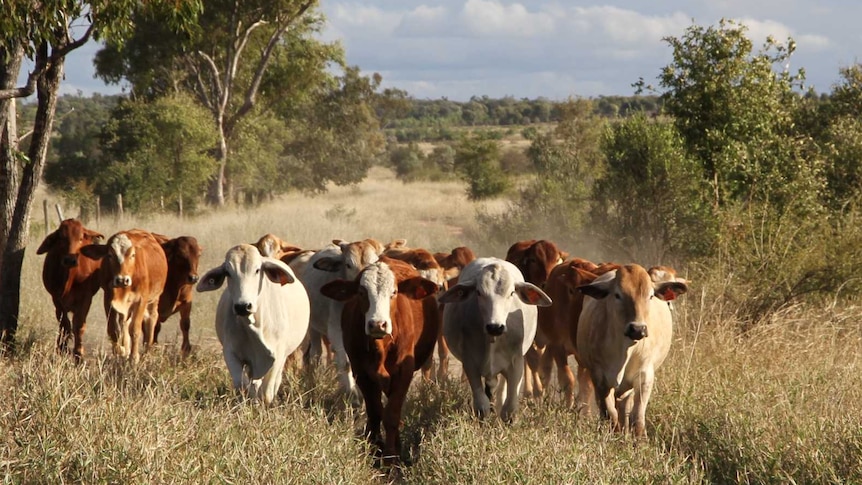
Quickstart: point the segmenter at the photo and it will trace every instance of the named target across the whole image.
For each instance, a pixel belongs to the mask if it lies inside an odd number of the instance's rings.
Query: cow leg
[[[615,429],[618,427],[618,417],[613,389],[609,386],[597,376],[593,375],[593,379],[595,386],[596,400],[599,410],[600,417],[608,419],[612,428]],[[600,382],[602,384],[595,384]]]
[[[540,362],[544,349],[540,347],[535,343],[532,343],[524,357],[525,366],[524,375],[526,376],[524,390],[525,396],[538,398],[542,396],[544,391],[544,386],[538,372],[540,366]]]
[[[633,399],[632,395],[634,391],[630,390],[622,394],[622,397],[618,398],[616,404],[619,421],[619,425],[615,431],[627,433],[630,425],[630,417],[633,407]]]
[[[501,418],[508,423],[512,422],[514,415],[517,411],[519,406],[519,399],[520,391],[524,378],[524,366],[521,359],[515,358],[513,363],[505,374],[506,380],[507,394],[501,410]]]
[[[564,346],[560,345],[556,345],[548,350],[552,350],[551,355],[556,366],[558,382],[560,387],[564,394],[567,408],[573,406],[575,397],[574,393],[575,389],[575,377],[568,363],[568,356]]]
[[[148,303],[142,320],[142,333],[144,346],[144,350],[147,351],[154,345],[155,329],[158,318],[158,300]]]
[[[88,316],[92,300],[84,298],[80,303],[79,308],[74,312],[72,322],[72,330],[74,337],[74,348],[73,353],[76,359],[80,359],[84,354],[83,345],[83,337],[85,329],[87,316]]]
[[[365,430],[365,435],[369,442],[379,447],[381,446],[380,433],[380,427],[383,413],[382,396],[382,392],[378,384],[365,372],[362,372],[357,375],[356,383],[365,401],[367,420]]]
[[[439,363],[437,374],[437,378],[438,382],[445,380],[448,376],[449,358],[450,351],[447,343],[442,333],[442,325],[440,326],[441,330],[438,336],[437,348]]]
[[[267,374],[262,378],[261,388],[262,396],[258,396],[263,399],[263,401],[266,406],[270,406],[274,401],[282,380],[282,376],[285,363],[287,359],[284,357],[273,363],[273,366]]]
[[[342,311],[330,311],[327,333],[331,342],[335,356],[336,368],[337,376],[340,390],[344,393],[351,396],[355,396],[355,382],[352,374],[349,360],[344,345],[340,320]],[[339,310],[344,304],[337,303]]]
[[[242,394],[244,390],[243,385],[244,366],[241,360],[234,355],[228,348],[223,348],[223,356],[227,367],[231,376],[233,387],[238,394]]]
[[[645,416],[647,405],[649,401],[654,381],[654,372],[652,368],[647,368],[642,371],[638,382],[635,389],[633,414],[634,413],[633,421],[634,435],[639,438],[646,438]]]
[[[434,360],[433,356],[429,356],[429,357],[423,364],[421,368],[421,373],[424,381],[428,382],[431,381],[432,372],[434,365]]]
[[[479,374],[478,365],[465,365],[463,368],[465,374],[473,395],[473,408],[479,419],[483,419],[489,415],[491,405],[490,398],[492,394],[486,392],[486,386],[483,384],[481,375]]]
[[[72,336],[72,325],[67,314],[62,308],[62,304],[58,299],[54,299],[55,313],[55,317],[59,325],[59,329],[57,343],[57,351],[65,353],[68,349],[68,343]]]
[[[128,326],[123,335],[131,339],[129,347],[130,351],[130,358],[133,364],[137,364],[140,359],[140,342],[142,338],[142,327],[146,311],[146,309],[142,307],[140,303],[139,303],[130,307],[130,312],[133,315],[131,319],[125,319]]]
[[[191,351],[191,347],[189,335],[190,329],[190,315],[192,307],[192,302],[186,302],[181,305],[179,309],[180,317],[180,327],[182,335],[181,355],[185,357],[189,355]],[[154,335],[154,342],[161,324],[160,322],[157,322],[156,327],[156,335]]]
[[[320,363],[322,355],[322,334],[318,331],[309,326],[307,333],[308,343],[308,349],[303,357],[303,363],[310,369],[316,368]]]
[[[403,362],[396,376],[391,376],[390,393],[387,397],[387,403],[383,415],[383,426],[386,434],[383,454],[384,464],[389,464],[400,460],[401,447],[400,434],[399,428],[401,419],[402,409],[412,377],[412,372],[406,372],[405,369],[413,369],[414,364],[409,360],[413,359],[408,359]]]
[[[588,369],[579,364],[577,377],[578,383],[577,399],[576,408],[579,413],[583,415],[590,415],[592,410],[592,406],[595,399],[596,392]]]

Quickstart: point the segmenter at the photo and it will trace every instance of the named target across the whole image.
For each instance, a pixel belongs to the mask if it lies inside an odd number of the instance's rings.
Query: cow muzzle
[[[234,311],[236,315],[243,317],[247,317],[252,314],[253,310],[253,304],[249,302],[250,303],[238,303],[234,305]]]
[[[384,337],[390,334],[389,326],[388,322],[384,321],[368,321],[366,325],[366,334],[372,338],[379,339]]]
[[[188,277],[188,282],[192,284],[194,284],[198,282],[200,278],[199,277],[197,274],[190,274]]]
[[[647,337],[648,333],[647,325],[640,323],[629,323],[626,327],[625,332],[625,336],[629,338],[634,341],[637,341]]]
[[[499,324],[487,324],[485,327],[486,332],[491,336],[496,337],[502,335],[506,329],[505,325]]]
[[[64,267],[71,268],[76,267],[78,263],[78,259],[76,255],[66,255],[62,257],[61,263]]]
[[[113,278],[112,284],[114,288],[129,288],[132,284],[132,280],[131,276],[127,275],[118,275]]]

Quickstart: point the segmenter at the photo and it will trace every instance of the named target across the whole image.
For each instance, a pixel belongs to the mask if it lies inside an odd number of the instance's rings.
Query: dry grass
[[[710,288],[696,288],[676,304],[676,334],[670,357],[658,373],[657,385],[647,416],[650,440],[639,443],[609,432],[596,420],[577,417],[553,395],[541,403],[525,402],[516,423],[508,427],[497,420],[481,423],[470,417],[468,392],[455,378],[440,385],[416,382],[406,405],[403,425],[406,457],[414,464],[393,471],[376,468],[362,440],[357,438],[365,417],[335,397],[333,369],[321,369],[313,376],[288,374],[276,407],[268,410],[235,400],[212,328],[215,294],[197,294],[192,327],[193,356],[179,361],[176,316],[165,325],[165,343],[133,369],[109,356],[103,314],[94,308],[85,345],[89,355],[80,367],[52,351],[56,334],[50,301],[40,282],[41,259],[30,250],[25,259],[19,353],[0,363],[0,426],[7,431],[0,443],[0,470],[8,483],[114,482],[133,483],[385,483],[390,481],[422,483],[862,483],[862,331],[859,307],[791,308],[742,336],[728,316],[734,313],[713,298]],[[97,228],[107,235],[121,227],[138,226],[171,235],[194,234],[205,247],[202,270],[215,266],[229,247],[271,231],[301,246],[318,247],[333,238],[407,238],[412,244],[438,250],[468,243],[481,255],[502,255],[474,231],[475,204],[467,201],[459,184],[402,184],[380,170],[358,187],[337,188],[321,197],[290,196],[252,210],[232,209],[178,221],[164,215]]]

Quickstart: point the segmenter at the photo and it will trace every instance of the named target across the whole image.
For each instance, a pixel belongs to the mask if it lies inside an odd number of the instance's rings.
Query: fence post
[[[44,201],[43,199],[43,211],[45,224],[46,236],[51,232],[50,227],[50,221],[49,217],[48,202],[46,198]]]
[[[58,222],[61,223],[64,219],[62,208],[60,204],[59,203],[55,203],[55,207],[58,217]]]
[[[122,194],[118,194],[117,197],[117,215],[118,221],[122,221],[124,217],[124,213],[123,204]]]

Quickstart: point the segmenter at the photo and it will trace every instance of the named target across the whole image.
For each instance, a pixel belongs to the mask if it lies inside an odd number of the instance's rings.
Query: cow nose
[[[387,322],[383,321],[367,321],[367,335],[376,338],[382,338],[388,334],[387,329]]]
[[[485,328],[487,333],[492,336],[499,336],[503,334],[505,330],[505,326],[501,324],[487,324]]]
[[[199,280],[199,276],[196,274],[192,274],[188,276],[188,281],[193,284],[198,282]]]
[[[631,323],[627,325],[625,332],[625,336],[635,341],[637,341],[647,337],[648,336],[648,332],[646,324],[638,323]]]
[[[117,288],[125,288],[131,286],[132,280],[131,276],[127,275],[117,275],[113,281],[113,286]]]
[[[234,305],[234,309],[235,313],[239,316],[247,317],[252,313],[253,307],[252,303],[238,303]]]
[[[62,259],[62,265],[66,267],[76,267],[77,265],[77,256],[73,255],[65,255]]]

